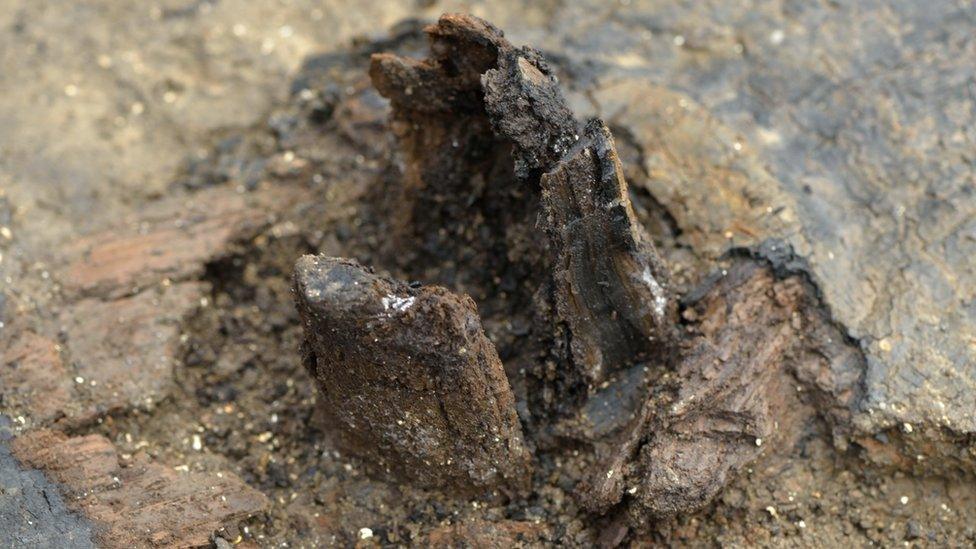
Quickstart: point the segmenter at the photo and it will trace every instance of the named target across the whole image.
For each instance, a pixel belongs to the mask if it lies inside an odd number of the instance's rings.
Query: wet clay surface
[[[972,167],[964,152],[973,105],[962,62],[971,47],[972,12],[945,1],[926,8],[758,4],[750,10],[655,5],[476,8],[513,32],[513,42],[539,45],[549,62],[499,62],[499,92],[558,78],[562,92],[580,120],[599,114],[612,132],[632,215],[668,270],[677,314],[674,359],[621,364],[609,354],[604,368],[581,369],[576,381],[552,383],[536,365],[591,364],[602,333],[552,353],[551,319],[561,317],[556,285],[546,286],[558,258],[586,257],[591,243],[565,241],[535,225],[543,194],[518,182],[541,177],[565,152],[521,142],[523,118],[492,126],[492,110],[415,135],[369,80],[371,53],[423,60],[429,48],[415,23],[389,29],[398,13],[357,44],[316,38],[299,23],[267,29],[275,44],[267,72],[240,72],[245,81],[279,80],[313,49],[331,52],[308,59],[287,90],[254,96],[258,108],[224,95],[231,118],[211,123],[192,114],[216,101],[187,77],[167,73],[185,87],[136,88],[143,113],[121,98],[125,125],[95,115],[93,89],[112,89],[135,62],[117,60],[70,87],[49,84],[53,113],[78,110],[65,140],[47,139],[46,124],[34,124],[15,144],[6,133],[0,218],[3,277],[2,406],[20,443],[19,467],[61,483],[62,498],[82,484],[26,449],[39,436],[117,456],[120,485],[80,470],[105,492],[65,503],[74,517],[55,520],[104,545],[211,543],[211,535],[266,546],[407,544],[511,546],[640,543],[763,545],[971,545],[974,504],[966,332],[971,272],[964,263]],[[381,480],[374,464],[341,447],[300,356],[302,328],[292,292],[294,261],[308,253],[354,258],[383,277],[444,287],[475,302],[483,345],[493,345],[504,370],[533,465],[527,491],[482,498]],[[200,501],[201,515],[190,525],[144,533],[137,515],[100,513],[99,501],[119,497],[153,479],[160,502]],[[220,21],[227,43],[239,39],[263,48],[260,24],[234,28],[233,5],[162,9],[155,33],[202,33],[203,21]],[[130,177],[147,165],[138,155],[110,168],[116,179],[70,178],[62,174],[105,174],[104,164],[79,161],[119,140],[152,160],[153,181]],[[431,148],[453,146],[453,135],[475,154],[410,174],[410,139],[432,139]],[[56,15],[27,8],[8,11],[9,25],[37,45]],[[145,116],[195,122],[190,141],[138,133]],[[400,194],[425,182],[425,174],[439,174],[459,203]],[[65,143],[38,158],[64,157],[53,173],[26,162],[31,143]],[[192,67],[197,61],[144,54],[142,63]],[[87,149],[77,143],[89,123],[107,128]],[[623,299],[611,293],[585,307],[596,312]],[[134,16],[117,10],[89,16],[96,22]],[[217,475],[229,505],[207,490]],[[17,128],[31,114],[5,114]],[[518,114],[499,93],[499,112]],[[82,214],[90,203],[102,204],[102,215]],[[24,60],[3,60],[24,75]],[[586,322],[567,329],[587,333]]]

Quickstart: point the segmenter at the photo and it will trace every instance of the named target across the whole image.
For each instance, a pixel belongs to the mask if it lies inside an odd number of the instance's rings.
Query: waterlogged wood
[[[392,123],[405,160],[400,200],[394,209],[396,253],[410,274],[429,281],[415,266],[439,266],[434,271],[455,275],[446,281],[491,304],[505,299],[508,317],[525,317],[532,329],[520,348],[529,363],[531,406],[539,423],[573,414],[592,388],[613,372],[642,361],[666,364],[673,338],[674,306],[667,269],[635,217],[610,131],[599,121],[582,129],[565,100],[554,72],[537,50],[513,47],[496,27],[472,16],[446,15],[426,29],[432,45],[429,58],[417,61],[388,54],[373,55],[370,77],[380,93],[390,99],[393,109]],[[533,293],[513,293],[509,288],[530,288]]]
[[[304,354],[305,365],[318,384],[329,426],[343,448],[369,463],[377,473],[391,479],[463,494],[476,494],[497,489],[515,492],[524,488],[531,472],[529,452],[524,444],[512,393],[494,346],[484,335],[474,301],[439,287],[416,287],[378,276],[353,261],[307,255],[297,263],[295,279],[296,296],[305,331]]]
[[[611,132],[600,119],[580,127],[563,97],[556,77],[537,51],[511,46],[496,28],[471,16],[446,16],[428,29],[432,55],[421,61],[383,54],[372,57],[371,78],[393,107],[392,124],[405,159],[399,202],[392,208],[394,255],[402,270],[425,280],[428,271],[463,289],[476,288],[481,302],[532,320],[531,337],[513,355],[525,369],[531,432],[541,446],[558,446],[560,436],[593,444],[597,466],[580,489],[582,507],[603,514],[625,501],[630,525],[703,507],[744,467],[797,428],[801,416],[793,387],[797,377],[822,379],[827,360],[802,337],[802,323],[814,319],[825,334],[833,328],[809,307],[809,286],[793,273],[776,273],[755,259],[737,261],[731,270],[687,296],[686,325],[679,334],[676,295],[666,266],[636,216]],[[526,480],[515,472],[528,459],[501,363],[484,334],[474,303],[438,288],[416,288],[376,276],[356,263],[319,257],[299,261],[296,286],[306,332],[306,361],[325,396],[325,406],[345,447],[393,479],[461,491]],[[510,440],[508,454],[486,444],[468,416],[455,416],[459,400],[501,440]],[[633,374],[636,398],[609,402],[600,391]],[[521,269],[532,277],[515,286],[535,291],[513,300],[498,281]],[[843,394],[827,380],[811,398]],[[802,369],[786,367],[792,357]]]
[[[793,406],[796,392],[787,367],[787,360],[799,344],[800,316],[804,288],[796,277],[778,282],[769,271],[754,264],[744,264],[734,270],[694,308],[703,317],[698,326],[701,333],[692,343],[677,370],[677,387],[665,414],[655,420],[653,439],[640,450],[633,477],[637,514],[665,515],[698,509],[710,501],[742,467],[754,460],[765,450],[778,444],[780,430],[789,431],[798,406]]]
[[[687,341],[676,370],[664,378],[615,452],[594,473],[584,489],[583,503],[592,510],[600,512],[625,499],[633,524],[642,525],[650,519],[698,510],[712,499],[740,469],[783,441],[782,434],[793,432],[801,413],[788,361],[801,351],[807,288],[796,276],[779,281],[767,267],[744,261],[731,269],[692,306],[686,315],[693,320],[695,335]]]
[[[635,216],[610,131],[600,120],[587,124],[583,137],[552,171],[542,176],[544,226],[549,236],[555,260],[553,278],[557,314],[572,335],[570,343],[571,361],[587,383],[599,383],[607,374],[638,362],[653,361],[664,364],[674,337],[675,305],[666,268]]]

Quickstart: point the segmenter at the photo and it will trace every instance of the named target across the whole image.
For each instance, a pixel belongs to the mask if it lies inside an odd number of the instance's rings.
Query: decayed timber
[[[304,256],[298,263],[295,278],[296,296],[305,327],[304,361],[320,388],[329,426],[344,449],[368,462],[379,475],[466,495],[498,488],[516,490],[523,487],[530,473],[530,456],[524,444],[511,393],[501,363],[491,342],[485,337],[473,300],[438,287],[414,287],[376,275],[354,262],[318,256]]]
[[[428,59],[414,60],[387,54],[373,55],[370,73],[375,87],[392,102],[392,126],[398,137],[404,162],[402,182],[394,204],[390,254],[403,271],[428,282],[427,272],[453,275],[445,281],[507,313],[531,319],[527,347],[530,402],[534,425],[576,413],[592,389],[614,372],[642,363],[667,364],[673,342],[675,305],[666,268],[635,216],[610,131],[598,120],[581,129],[562,95],[556,76],[537,51],[511,46],[499,30],[475,17],[448,15],[427,30],[432,46]],[[368,307],[354,310],[333,287],[331,297],[312,296],[304,286],[320,276],[373,276],[350,264],[305,260],[299,264],[297,277],[299,308],[305,320],[307,361],[326,397],[323,405],[343,426],[337,430],[347,445],[397,478],[427,486],[490,486],[496,481],[481,469],[490,459],[498,460],[501,478],[516,476],[506,469],[524,460],[522,454],[504,456],[480,445],[472,432],[439,445],[427,446],[430,437],[445,437],[454,419],[443,420],[443,428],[433,427],[423,440],[403,436],[401,406],[411,403],[424,409],[455,394],[488,417],[484,421],[523,452],[513,400],[493,347],[478,330],[477,337],[449,323],[403,323],[424,317],[420,297],[435,295],[385,279],[375,296],[347,281],[340,288],[375,309],[385,298],[412,305],[382,325],[371,319]],[[469,353],[483,347],[485,356],[467,355],[483,385],[453,388],[439,376],[458,367],[443,364],[445,349],[464,349]],[[440,289],[435,310],[465,310],[463,324],[480,323],[472,304]],[[396,396],[398,390],[435,378],[442,391],[420,406],[411,392]],[[350,412],[354,404],[361,420],[384,425],[383,429],[365,429]],[[464,463],[446,461],[454,453],[471,454]],[[531,289],[527,295],[508,294],[508,286]],[[393,385],[371,386],[376,379],[399,380]],[[480,403],[480,394],[509,395]],[[361,345],[373,359],[367,362],[357,356]],[[414,366],[401,370],[408,354]]]
[[[752,262],[739,263],[690,308],[687,316],[693,320],[697,336],[687,342],[677,368],[646,403],[643,413],[611,457],[594,473],[581,500],[594,511],[604,511],[624,499],[634,523],[641,524],[648,519],[696,510],[709,502],[740,468],[757,458],[766,448],[775,447],[800,412],[789,367],[789,358],[800,352],[808,288],[796,277],[778,281],[769,269]]]
[[[432,43],[430,58],[420,61],[384,54],[374,56],[370,74],[378,90],[392,101],[394,125],[406,160],[400,221],[413,229],[407,232],[419,245],[444,252],[457,246],[450,240],[459,219],[464,227],[476,222],[480,213],[491,219],[496,211],[504,222],[494,239],[467,242],[481,252],[496,252],[485,263],[503,263],[525,242],[543,247],[539,232],[548,233],[551,251],[548,265],[532,265],[551,274],[539,281],[554,288],[549,296],[557,321],[571,333],[556,336],[560,340],[572,335],[572,349],[560,359],[560,392],[579,391],[579,386],[601,381],[605,373],[647,359],[664,348],[671,338],[674,310],[665,267],[635,217],[609,129],[597,122],[582,130],[567,105],[551,68],[534,49],[513,47],[494,26],[469,16],[447,15],[427,30]]]
[[[268,508],[270,503],[263,494],[245,483],[232,472],[183,473],[159,463],[142,453],[132,456],[121,455],[111,441],[97,434],[70,437],[59,431],[39,429],[14,439],[9,447],[22,466],[39,469],[62,493],[64,504],[91,523],[92,536],[99,547],[199,547],[209,545],[214,531],[223,528],[236,533],[241,521]],[[77,527],[56,546],[86,547],[85,540],[69,537],[78,533]],[[61,497],[54,496],[47,504],[53,512],[60,504]]]
[[[600,120],[587,124],[583,138],[570,152],[566,159],[542,177],[543,199],[543,223],[550,237],[555,262],[553,278],[557,314],[571,334],[571,361],[589,384],[604,379],[606,373],[634,363],[658,360],[664,362],[673,339],[675,307],[665,266],[635,216],[610,131]]]
[[[600,119],[580,127],[566,104],[552,70],[535,50],[512,47],[495,27],[471,16],[446,16],[428,29],[432,56],[420,61],[382,54],[374,56],[370,74],[379,92],[390,99],[404,162],[392,240],[402,270],[423,277],[427,267],[493,307],[534,320],[529,340],[528,399],[532,430],[541,444],[548,444],[546,424],[558,419],[555,433],[595,444],[597,467],[579,490],[582,507],[601,514],[623,503],[632,524],[703,507],[744,467],[777,441],[796,414],[789,358],[802,357],[814,376],[822,362],[803,347],[802,324],[808,317],[808,287],[797,277],[778,278],[758,261],[740,261],[724,276],[693,293],[685,313],[689,326],[679,331],[676,300],[668,270],[635,215],[611,132]],[[323,404],[341,444],[392,479],[464,493],[491,488],[525,486],[528,457],[509,384],[494,346],[485,336],[473,301],[437,287],[418,288],[377,276],[351,261],[308,257],[297,264],[296,288],[306,334],[305,359],[324,396]],[[516,272],[530,278],[535,294],[518,296],[499,308],[504,280]],[[628,404],[608,400],[601,387],[628,381],[639,384]],[[653,387],[642,387],[649,377],[657,380]]]

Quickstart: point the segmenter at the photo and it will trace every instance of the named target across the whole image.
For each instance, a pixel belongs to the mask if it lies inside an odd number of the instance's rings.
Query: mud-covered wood
[[[485,304],[496,304],[502,288],[484,281],[517,266],[529,271],[538,291],[510,302],[508,312],[533,318],[531,354],[527,398],[539,444],[555,444],[549,434],[594,443],[596,470],[581,490],[583,507],[602,514],[625,499],[632,523],[697,509],[709,502],[741,468],[773,443],[792,401],[790,355],[802,356],[814,376],[822,363],[800,349],[805,286],[796,276],[780,280],[757,262],[746,261],[687,296],[690,330],[679,338],[675,295],[667,268],[636,215],[611,132],[600,119],[580,128],[559,89],[558,80],[537,51],[511,46],[493,26],[470,16],[445,16],[428,30],[432,55],[420,61],[384,54],[373,56],[371,75],[375,86],[393,104],[393,122],[405,159],[393,240],[403,247],[406,265],[430,265],[417,258],[435,259],[438,273],[450,272],[453,284],[465,288],[473,283]],[[320,359],[336,349],[367,349],[378,357],[394,356],[371,325],[358,342],[328,342],[308,355]],[[623,403],[603,399],[602,386],[633,378],[633,393],[648,395]],[[429,448],[396,440],[384,453],[426,463]],[[415,299],[416,292],[389,281],[370,301]],[[392,324],[382,329],[391,342],[414,341],[416,326]],[[468,344],[457,330],[443,329],[435,337],[446,349]],[[423,485],[433,484],[420,465],[399,474]],[[383,358],[375,377],[404,375]],[[369,456],[376,442],[368,437],[351,446]],[[306,326],[311,342],[329,330]],[[353,315],[342,322],[345,330],[365,321]],[[321,366],[309,363],[326,391]],[[361,437],[351,424],[344,436]],[[347,409],[332,402],[329,410]]]
[[[697,510],[709,502],[741,468],[781,442],[781,434],[793,431],[800,412],[789,361],[800,352],[805,321],[806,287],[796,276],[778,281],[769,269],[747,261],[733,267],[692,305],[685,316],[692,320],[696,336],[687,341],[676,371],[664,378],[615,452],[596,469],[583,495],[583,504],[600,513],[624,499],[634,524],[642,524],[649,519]]]
[[[514,167],[517,177],[535,184],[538,172],[548,170],[560,160],[579,138],[580,129],[579,124],[566,102],[554,71],[539,52],[528,47],[516,48],[508,47],[500,51],[496,67],[488,71],[481,77],[485,106],[495,132],[512,143],[514,150]]]
[[[802,326],[800,314],[804,289],[798,278],[776,281],[769,271],[754,264],[745,264],[729,273],[694,310],[701,315],[700,334],[684,357],[677,371],[679,382],[666,414],[654,428],[655,438],[640,450],[634,477],[638,512],[662,515],[697,509],[709,501],[742,466],[756,458],[767,448],[777,446],[780,429],[789,431],[791,426],[790,403],[795,401],[795,389],[788,372],[786,362],[800,341],[798,333]]]
[[[493,25],[472,16],[449,14],[425,29],[431,53],[422,61],[387,53],[373,54],[369,74],[376,90],[391,102],[390,126],[399,147],[395,176],[376,189],[372,214],[388,229],[383,230],[375,263],[387,266],[402,278],[443,285],[477,300],[484,325],[510,372],[534,372],[537,356],[544,354],[550,342],[547,318],[535,309],[537,289],[545,285],[549,276],[548,257],[542,253],[547,238],[536,226],[539,204],[538,173],[516,175],[523,149],[507,136],[496,132],[496,122],[489,115],[482,83],[487,73],[501,67],[505,58],[524,52],[541,65],[541,56],[526,49],[515,49]],[[550,70],[544,65],[537,72]]]
[[[297,263],[295,279],[296,296],[306,336],[303,350],[305,363],[322,393],[322,408],[329,418],[328,426],[342,447],[370,464],[377,473],[389,479],[466,494],[502,489],[515,492],[525,486],[530,473],[530,455],[524,444],[512,394],[501,363],[491,342],[484,335],[474,301],[439,287],[414,287],[375,275],[353,261],[306,255]]]
[[[542,177],[544,226],[550,237],[551,249],[555,258],[553,277],[556,311],[572,336],[569,343],[572,363],[587,382],[601,381],[607,373],[635,363],[650,360],[664,363],[673,338],[675,305],[666,268],[635,216],[610,131],[600,120],[588,124],[582,139],[562,162]]]
[[[76,436],[95,431],[115,439],[125,453],[142,440],[169,465],[231,467],[275,501],[263,544],[352,545],[359,527],[373,526],[377,544],[413,544],[441,520],[463,525],[473,518],[539,521],[553,530],[553,544],[588,546],[581,532],[609,523],[579,515],[555,490],[578,478],[575,464],[539,456],[558,470],[537,475],[540,511],[483,509],[402,488],[403,498],[362,497],[397,488],[368,482],[322,456],[308,411],[313,402],[294,356],[297,322],[273,303],[284,276],[261,257],[288,255],[259,239],[234,242],[233,260],[224,257],[225,241],[184,225],[210,248],[155,239],[154,232],[184,219],[183,209],[150,219],[141,214],[173,199],[214,209],[202,190],[303,189],[316,195],[296,217],[278,203],[261,211],[291,224],[313,246],[395,271],[394,265],[362,251],[362,243],[386,239],[387,226],[370,226],[357,193],[388,177],[387,103],[363,88],[364,59],[379,49],[414,56],[424,45],[412,32],[438,8],[427,2],[365,2],[334,10],[308,0],[280,3],[270,12],[254,3],[166,2],[160,10],[102,0],[72,9],[46,10],[46,3],[12,0],[2,35],[4,91],[0,179],[0,315],[14,352],[4,355],[3,408],[21,431],[73,410],[57,404],[77,400],[92,422],[69,427]],[[976,98],[971,74],[976,45],[971,3],[957,1],[783,3],[636,1],[623,8],[602,2],[525,3],[502,0],[467,5],[546,49],[581,112],[603,115],[615,132],[639,217],[655,230],[680,285],[697,279],[728,246],[757,249],[771,238],[787,239],[801,257],[827,311],[849,337],[827,356],[807,351],[792,365],[810,411],[803,445],[761,461],[707,514],[657,522],[655,544],[878,546],[909,544],[973,545],[976,408],[976,315],[974,309]],[[160,408],[136,414],[129,399],[120,410],[101,387],[75,383],[76,344],[59,333],[72,316],[78,294],[106,299],[200,279],[215,286],[201,296],[211,303],[179,322],[186,305],[156,306],[192,348],[205,341],[212,356],[173,354],[175,369],[136,369],[150,377],[177,376]],[[157,258],[130,254],[123,277],[73,278],[71,241],[94,234],[88,267],[107,264],[97,248],[138,231]],[[527,348],[524,341],[505,342],[506,319],[524,333],[520,317],[487,314],[482,321],[511,373],[522,370],[510,353]],[[179,455],[199,419],[206,451]],[[589,396],[585,408],[598,411],[613,398],[594,400],[612,385]],[[307,531],[294,510],[304,498],[313,532]],[[114,357],[137,357],[130,347],[115,345]],[[824,371],[822,358],[850,366]],[[806,340],[821,338],[820,331],[803,330]],[[298,479],[275,487],[273,479]]]
[[[583,130],[567,104],[553,70],[535,49],[513,47],[494,26],[471,16],[446,15],[426,30],[431,42],[431,56],[419,61],[388,54],[373,55],[370,77],[380,93],[390,99],[393,109],[392,123],[405,159],[401,196],[395,208],[397,253],[410,272],[424,278],[415,266],[449,266],[452,279],[442,281],[475,294],[490,311],[506,307],[508,315],[524,317],[532,327],[530,337],[522,343],[523,356],[544,357],[529,366],[532,407],[541,422],[573,412],[594,383],[602,382],[608,373],[644,360],[665,364],[672,331],[674,307],[667,270],[633,213],[628,191],[608,128],[596,121]],[[520,294],[508,289],[517,278]]]

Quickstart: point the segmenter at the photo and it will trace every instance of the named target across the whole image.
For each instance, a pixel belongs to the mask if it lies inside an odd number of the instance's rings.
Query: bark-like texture
[[[593,511],[604,512],[623,500],[634,525],[645,525],[648,520],[698,510],[718,494],[739,470],[767,451],[787,452],[807,415],[798,395],[797,377],[814,377],[837,389],[836,402],[849,402],[854,398],[856,380],[847,380],[847,390],[841,390],[843,380],[829,380],[830,360],[846,358],[824,350],[824,341],[842,344],[843,336],[816,311],[812,288],[800,277],[777,278],[772,269],[751,261],[741,261],[689,296],[685,317],[691,324],[691,337],[684,342],[676,370],[662,379],[635,420],[581,490],[581,502]]]
[[[484,336],[474,301],[438,287],[416,288],[377,276],[355,262],[307,255],[298,262],[295,280],[296,294],[305,329],[304,359],[307,368],[319,385],[330,428],[345,449],[369,462],[380,475],[466,495],[499,488],[515,491],[525,487],[530,473],[530,455],[525,446],[508,383],[493,344]]]
[[[515,152],[514,167],[516,175],[522,178],[531,178],[534,172],[547,171],[560,161],[579,138],[580,129],[577,120],[567,105],[553,70],[540,53],[530,48],[513,48],[509,46],[500,52],[496,68],[486,71],[481,78],[485,105],[495,131],[513,144]]]
[[[446,15],[426,30],[431,42],[431,56],[421,62],[387,54],[373,55],[370,76],[378,91],[392,101],[392,122],[406,164],[392,211],[394,260],[403,270],[423,279],[431,269],[456,288],[474,293],[490,312],[500,310],[525,319],[532,326],[520,358],[527,364],[530,424],[543,430],[555,420],[575,417],[595,387],[619,370],[646,362],[661,367],[669,363],[674,339],[675,304],[666,267],[635,216],[610,131],[598,120],[581,130],[559,88],[557,78],[536,50],[512,47],[492,25],[471,16]],[[320,258],[302,260],[297,267],[298,300],[306,328],[306,360],[325,396],[324,409],[335,417],[344,443],[393,478],[460,491],[496,483],[486,464],[496,460],[501,477],[510,481],[525,457],[509,386],[493,347],[484,336],[472,302],[461,324],[478,324],[478,334],[467,333],[449,322],[437,324],[421,306],[432,290],[415,290],[393,280],[381,280],[353,265]],[[485,446],[463,419],[450,418],[453,407],[427,408],[452,397],[465,399],[511,447],[511,456]],[[468,355],[470,373],[485,376],[468,386],[441,378],[461,366],[447,364],[456,348],[487,353]],[[424,437],[411,437],[402,427],[406,410],[414,417],[445,415]],[[408,387],[418,382],[438,388],[425,404]],[[371,318],[386,301],[396,319],[379,325]],[[508,295],[505,279],[520,273],[521,295]],[[461,299],[438,289],[440,309]],[[360,348],[371,349],[369,363],[358,356]],[[378,379],[396,379],[393,389]],[[403,324],[413,318],[427,320],[421,324]],[[447,436],[452,428],[463,436]]]
[[[580,128],[560,91],[557,79],[537,51],[512,47],[493,26],[470,16],[445,16],[428,30],[432,55],[422,62],[384,54],[372,56],[371,79],[393,106],[392,120],[405,158],[398,202],[392,206],[396,260],[404,271],[423,276],[430,265],[413,266],[420,257],[434,260],[431,270],[461,289],[474,289],[486,309],[533,319],[531,342],[517,359],[527,363],[528,432],[544,451],[570,440],[590,447],[596,464],[578,494],[583,508],[605,514],[624,501],[631,525],[702,508],[744,467],[772,446],[789,445],[797,424],[811,416],[793,391],[798,377],[814,388],[813,397],[838,418],[849,412],[856,379],[832,379],[834,361],[848,360],[843,337],[817,308],[811,286],[792,265],[767,267],[775,258],[738,258],[728,272],[685,296],[685,325],[678,324],[676,296],[668,269],[636,216],[611,131],[599,118]],[[305,330],[305,360],[324,395],[323,407],[343,445],[394,479],[464,493],[495,486],[517,486],[526,479],[521,468],[529,459],[504,370],[471,301],[439,288],[420,288],[380,277],[352,262],[321,257],[304,259],[297,265],[296,288]],[[518,298],[509,301],[498,273],[521,269],[532,274]],[[481,434],[486,429],[500,439],[489,445]],[[838,350],[822,346],[834,337]],[[807,342],[805,329],[818,337]]]
[[[666,268],[635,216],[610,131],[600,120],[587,124],[583,137],[554,169],[542,177],[543,199],[542,224],[549,234],[555,266],[553,276],[557,315],[571,336],[569,344],[572,362],[587,384],[602,381],[607,374],[638,362],[656,361],[658,365],[666,363],[674,335],[675,305]]]
[[[243,482],[233,473],[181,473],[152,461],[143,454],[122,458],[109,440],[100,435],[69,437],[58,431],[36,430],[11,442],[12,453],[22,464],[43,471],[64,495],[67,506],[90,520],[95,540],[101,547],[197,547],[209,544],[214,532],[223,527],[235,532],[241,521],[267,508],[269,504],[266,497]],[[71,540],[70,546],[85,547],[84,539]],[[61,505],[56,497],[54,507]]]
[[[72,433],[103,432],[126,454],[144,439],[158,460],[191,468],[232,467],[273,501],[273,531],[261,544],[353,545],[358,527],[373,526],[379,544],[416,543],[448,513],[456,525],[499,518],[502,512],[363,479],[331,452],[325,456],[309,413],[314,401],[294,353],[300,333],[285,274],[305,249],[282,250],[270,234],[244,243],[247,251],[204,268],[228,243],[221,234],[236,222],[196,225],[218,211],[203,187],[244,200],[256,186],[307,190],[315,196],[294,216],[277,200],[257,212],[275,216],[321,252],[364,259],[410,281],[385,260],[360,252],[365,238],[388,238],[385,226],[373,231],[355,194],[387,179],[389,105],[364,80],[370,52],[387,51],[423,57],[424,37],[413,31],[438,14],[433,3],[297,0],[272,6],[246,1],[163,3],[159,8],[102,0],[62,4],[12,0],[0,16],[2,61],[0,196],[0,341],[0,406],[20,431],[74,417]],[[786,238],[805,260],[826,308],[852,339],[822,345],[839,367],[826,372],[817,353],[804,353],[795,376],[812,408],[831,420],[806,423],[807,445],[756,461],[708,513],[657,522],[653,539],[660,544],[855,546],[917,544],[970,547],[976,541],[974,493],[974,304],[976,99],[972,79],[976,21],[971,2],[897,2],[734,2],[526,2],[473,0],[464,6],[545,50],[577,115],[602,117],[613,130],[639,217],[654,233],[682,291],[731,246],[757,248],[770,237]],[[108,299],[202,278],[216,285],[199,311],[193,301],[163,302],[150,314],[171,318],[195,356],[171,355],[175,368],[136,368],[146,379],[174,375],[162,407],[136,414],[141,398],[109,401],[114,390],[75,382],[77,363],[123,369],[140,351],[116,341],[109,356],[88,360],[60,335],[79,294]],[[552,544],[589,545],[572,524],[591,524],[558,494],[578,477],[574,462],[540,464],[541,513],[503,516],[551,526]],[[609,408],[619,387],[647,390],[636,365],[587,398],[588,439],[617,429],[633,407]],[[509,370],[517,402],[524,403],[514,350],[526,348],[522,318],[483,313],[483,325]],[[81,279],[69,243],[81,238],[108,278]],[[850,411],[842,380],[865,370],[861,352],[868,356],[863,399]],[[291,81],[291,99],[279,95],[304,54],[317,51],[306,65],[319,79]],[[139,240],[124,277],[112,279],[112,260]],[[187,452],[190,430],[202,436],[206,452]],[[189,208],[205,208],[178,231]],[[854,424],[857,432],[839,437],[835,428]],[[484,313],[490,304],[472,293]]]
[[[633,495],[640,512],[658,516],[697,510],[718,493],[740,468],[754,459],[768,447],[777,447],[780,431],[791,432],[795,422],[795,389],[787,370],[788,360],[798,343],[803,321],[801,311],[804,288],[798,279],[776,281],[769,271],[750,263],[736,267],[692,309],[700,318],[697,327],[700,335],[692,341],[675,373],[678,380],[665,410],[659,411],[649,430],[654,437],[641,448],[630,481],[638,489]]]
[[[595,385],[615,370],[652,358],[662,362],[671,336],[674,307],[665,266],[634,215],[609,129],[596,121],[583,131],[568,107],[552,69],[535,49],[513,47],[495,27],[472,16],[446,15],[426,29],[431,41],[431,56],[421,62],[387,54],[374,55],[370,74],[375,86],[393,105],[393,123],[405,160],[400,204],[395,208],[397,253],[410,264],[428,265],[420,257],[451,265],[452,280],[443,280],[487,302],[507,301],[509,314],[526,316],[533,332],[526,346],[532,355],[549,355],[549,359],[531,366],[534,407],[538,417],[570,414]],[[525,295],[526,286],[540,291]],[[522,295],[508,290],[521,287]],[[518,285],[505,283],[518,277]]]

